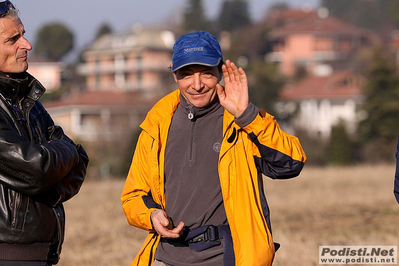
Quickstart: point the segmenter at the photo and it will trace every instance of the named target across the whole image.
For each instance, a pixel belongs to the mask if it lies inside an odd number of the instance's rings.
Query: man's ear
[[[175,82],[177,82],[177,77],[175,73],[176,72],[172,72]],[[169,67],[170,67],[171,70],[173,66],[172,62]]]

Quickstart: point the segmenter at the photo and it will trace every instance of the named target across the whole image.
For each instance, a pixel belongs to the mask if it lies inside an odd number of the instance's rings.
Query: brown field
[[[395,169],[395,165],[379,165],[375,166],[338,167],[318,168],[306,167],[298,178],[285,181],[266,180],[265,188],[271,211],[274,240],[282,245],[277,253],[274,266],[305,266],[318,265],[318,253],[319,245],[399,245],[399,206],[396,202],[392,192]],[[95,266],[118,266],[129,265],[138,251],[146,234],[144,231],[128,226],[122,210],[119,198],[123,187],[124,180],[110,180],[106,181],[87,181],[78,195],[66,204],[67,219],[66,238],[61,256],[60,266],[90,265]]]

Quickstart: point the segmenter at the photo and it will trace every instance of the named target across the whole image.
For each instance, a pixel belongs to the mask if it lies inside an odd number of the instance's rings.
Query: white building
[[[67,135],[87,141],[108,140],[117,140],[137,129],[151,106],[160,98],[176,88],[169,66],[172,58],[172,48],[174,41],[174,34],[168,31],[136,27],[125,31],[106,35],[101,37],[85,50],[82,54],[84,62],[79,65],[78,73],[86,79],[84,91],[77,91],[63,96],[60,100],[44,103],[56,123],[63,127]]]
[[[363,99],[362,88],[365,82],[364,78],[349,71],[340,71],[327,76],[315,76],[309,77],[295,84],[290,84],[283,88],[280,97],[280,102],[275,106],[280,115],[293,117],[290,121],[293,130],[298,129],[305,131],[311,136],[326,139],[330,137],[332,127],[340,122],[342,119],[345,123],[348,134],[355,134],[358,123],[362,115],[358,108]]]

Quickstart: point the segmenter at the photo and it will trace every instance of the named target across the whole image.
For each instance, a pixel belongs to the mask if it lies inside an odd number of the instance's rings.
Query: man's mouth
[[[23,55],[16,58],[18,59],[27,60],[27,56],[28,57],[26,53],[25,55]]]
[[[190,97],[197,98],[204,96],[206,94],[189,94],[192,96]]]
[[[189,93],[189,94],[194,97],[202,96],[208,93],[210,91],[201,91],[203,92]]]

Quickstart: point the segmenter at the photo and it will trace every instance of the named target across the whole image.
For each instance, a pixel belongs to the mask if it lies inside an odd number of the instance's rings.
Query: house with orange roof
[[[290,9],[278,10],[271,10],[266,18],[266,22],[273,28],[269,34],[269,38],[271,42],[272,52],[267,55],[267,61],[277,63],[281,73],[287,76],[294,76],[303,72],[318,75],[324,75],[329,74],[336,70],[347,69],[357,51],[363,48],[371,47],[379,41],[376,34],[368,30],[359,28],[328,15],[328,10],[324,8],[317,10],[294,10]]]
[[[364,98],[362,89],[366,83],[365,78],[351,70],[354,58],[360,50],[371,48],[381,41],[374,32],[354,26],[329,15],[327,9],[322,8],[317,10],[307,9],[270,9],[265,21],[272,29],[269,36],[271,42],[272,52],[266,55],[266,61],[277,63],[280,73],[288,77],[305,76],[298,81],[292,79],[281,91],[279,101],[276,105],[276,110],[281,118],[286,118],[286,130],[299,130],[307,132],[310,136],[317,137],[323,140],[328,140],[331,134],[332,127],[344,120],[348,134],[355,134],[362,113],[360,107]]]
[[[164,30],[149,28],[143,28],[136,26],[128,30],[102,36],[81,53],[83,61],[77,68],[77,72],[85,78],[85,88],[77,91],[73,91],[56,100],[44,104],[56,123],[63,127],[66,133],[72,137],[86,141],[108,141],[126,139],[133,131],[138,129],[140,124],[151,106],[162,96],[175,89],[174,81],[169,68],[172,55],[172,49],[175,39],[173,33]]]
[[[93,44],[83,51],[82,56],[84,62],[78,66],[77,72],[86,79],[86,86],[88,90],[137,91],[148,94],[157,93],[162,86],[165,80],[165,76],[170,76],[169,66],[171,61],[173,44],[175,40],[175,36],[172,32],[164,30],[143,27],[136,25],[125,31],[105,35],[96,40]]]
[[[329,139],[332,127],[342,121],[345,123],[346,129],[349,134],[355,134],[358,123],[362,116],[359,106],[364,99],[362,89],[365,84],[365,79],[360,75],[354,73],[348,70],[344,71],[338,71],[326,76],[311,76],[300,81],[294,84],[287,84],[282,90],[280,94],[280,101],[276,105],[276,109],[281,117],[291,117],[290,122],[291,131],[300,130],[307,132],[310,136],[317,137],[323,140]]]
[[[65,132],[72,138],[82,140],[87,142],[94,141],[109,141],[117,139],[123,139],[129,136],[134,129],[138,129],[138,125],[143,121],[147,112],[157,99],[149,98],[140,93],[134,92],[106,91],[88,91],[77,92],[66,95],[55,101],[45,103],[46,108],[58,125],[61,125]]]

